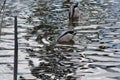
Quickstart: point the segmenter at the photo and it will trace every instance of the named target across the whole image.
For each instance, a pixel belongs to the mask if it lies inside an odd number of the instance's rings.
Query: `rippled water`
[[[14,43],[13,45],[14,40],[13,31],[12,25],[13,27],[13,20],[12,16],[14,16],[16,11],[18,14],[19,46],[19,55],[20,59],[19,61],[20,63],[19,76],[22,76],[26,78],[25,80],[27,80],[31,79],[31,76],[35,76],[33,80],[40,80],[38,79],[45,80],[120,80],[120,25],[120,8],[119,4],[120,4],[119,0],[96,0],[86,1],[78,0],[80,4],[79,5],[80,8],[83,13],[83,19],[75,24],[73,28],[76,32],[77,33],[74,37],[74,44],[46,44],[54,42],[59,35],[62,31],[70,29],[70,27],[69,22],[68,18],[69,8],[72,3],[66,3],[65,1],[57,0],[37,0],[33,1],[33,0],[28,1],[18,0],[20,1],[13,4],[8,3],[6,11],[6,17],[4,18],[7,23],[5,23],[6,28],[5,26],[3,29],[4,34],[2,34],[0,42],[0,47],[1,59],[4,61],[0,61],[1,64],[8,64],[12,65],[12,62],[8,60],[4,60],[3,56],[9,58],[13,58],[13,49]],[[32,74],[28,77],[26,77],[26,74]],[[24,71],[27,67],[28,73]],[[4,56],[4,53],[8,53],[6,54]]]

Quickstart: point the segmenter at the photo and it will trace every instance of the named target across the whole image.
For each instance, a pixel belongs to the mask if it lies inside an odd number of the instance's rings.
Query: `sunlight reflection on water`
[[[74,79],[72,78],[79,80],[94,80],[92,79],[101,80],[105,79],[108,80],[115,80],[115,79],[120,73],[113,70],[113,68],[120,69],[116,66],[119,65],[119,59],[113,56],[117,56],[116,55],[113,49],[115,48],[119,49],[120,49],[118,44],[116,44],[116,48],[115,46],[113,47],[114,44],[112,42],[117,39],[119,39],[119,37],[115,37],[116,33],[120,34],[119,32],[116,32],[117,28],[119,28],[119,26],[115,26],[117,27],[113,29],[114,25],[116,25],[119,17],[115,17],[117,16],[113,14],[115,14],[119,15],[118,11],[118,7],[112,6],[110,5],[115,1],[109,1],[102,4],[96,4],[98,5],[92,3],[90,4],[91,8],[94,8],[94,6],[97,8],[93,9],[87,9],[89,13],[89,17],[84,16],[84,19],[80,22],[78,26],[74,27],[77,32],[75,43],[74,45],[62,45],[58,44],[53,47],[49,46],[49,45],[45,47],[45,53],[41,53],[43,54],[47,54],[48,55],[44,56],[45,60],[49,63],[45,64],[44,62],[44,65],[46,65],[46,70],[44,67],[44,69],[41,74],[43,78],[43,76],[46,76],[42,74],[44,72],[51,72],[48,74],[52,74],[57,73],[57,75],[55,75],[55,79],[57,79],[57,77],[67,79]],[[47,15],[51,14],[51,17],[47,17],[48,21],[45,21],[45,24],[47,24],[51,25],[53,31],[52,32],[50,28],[47,36],[49,39],[47,40],[52,40],[50,39],[51,37],[53,41],[59,33],[57,32],[61,31],[60,32],[65,29],[69,29],[69,28],[68,24],[60,23],[58,22],[62,21],[64,21],[63,22],[68,20],[68,8],[61,7],[65,5],[60,4],[63,3],[57,4],[53,0],[53,3],[51,4],[56,4],[54,7]],[[57,25],[54,25],[60,27],[54,28],[52,24],[50,24],[55,18],[58,18],[54,21],[58,20]],[[42,68],[41,68],[43,63],[40,63],[39,67],[40,69],[39,68],[40,72]],[[54,71],[48,70],[47,69],[49,65],[51,67],[48,69],[52,69]],[[91,25],[91,27],[82,25],[87,24]],[[111,11],[111,9],[116,9],[115,12]],[[41,28],[38,29],[42,29],[42,26],[41,25],[37,27],[41,27]],[[47,10],[43,10],[46,14]],[[64,70],[68,70],[67,73],[65,72],[64,71]],[[60,26],[58,26],[60,25],[58,24],[65,24]],[[36,77],[40,75],[37,75],[36,75],[33,73]],[[58,70],[59,72],[60,73],[55,72]],[[36,14],[37,11],[33,13]],[[44,16],[40,15],[38,17],[42,16],[43,17]],[[100,15],[104,15],[102,16],[100,18]],[[97,28],[94,28],[94,24],[95,26]],[[77,75],[81,75],[81,77],[80,77]],[[38,7],[39,10],[39,8],[43,9],[40,7]],[[56,24],[55,21],[53,24]],[[56,70],[54,69],[52,68],[56,68]],[[66,10],[66,11],[63,10],[67,9]],[[61,70],[59,70],[60,67]],[[106,5],[103,4],[108,4]],[[45,7],[44,5],[43,8]],[[101,14],[98,13],[100,12]],[[65,17],[64,15],[65,13]],[[50,18],[50,22],[49,21]],[[47,49],[47,53],[46,51]],[[53,61],[54,59],[54,63]],[[67,64],[66,62],[67,60]],[[69,70],[70,68],[70,72]],[[61,71],[62,69],[62,73]]]
[[[120,53],[119,55],[120,49],[120,40],[119,42],[120,36],[120,30],[119,26],[120,22],[119,23],[120,18],[119,7],[119,0],[111,0],[107,1],[103,0],[99,0],[86,2],[80,2],[80,8],[83,12],[84,13],[83,18],[82,20],[76,23],[74,27],[72,27],[75,32],[77,33],[74,38],[74,44],[45,44],[45,40],[51,43],[53,43],[62,31],[67,30],[71,27],[69,25],[68,14],[69,8],[71,3],[64,3],[64,1],[58,0],[42,0],[37,0],[35,1],[20,1],[20,3],[25,3],[20,5],[17,9],[21,10],[21,12],[19,11],[18,10],[19,14],[18,16],[19,20],[19,33],[20,49],[26,49],[28,56],[27,55],[28,63],[30,63],[26,65],[30,66],[30,68],[31,74],[37,78],[37,79],[48,80],[119,80],[120,70],[119,63],[120,65]],[[13,44],[9,44],[12,43],[13,39],[11,38],[13,33],[13,30],[9,28],[11,30],[9,33],[7,32],[8,28],[4,28],[4,32],[7,33],[1,38],[7,40],[1,41],[1,46],[5,43],[4,47],[0,47],[1,51],[3,49],[8,49],[7,45],[8,46],[13,47]],[[21,6],[26,4],[27,2],[27,6]],[[33,26],[28,26],[28,25],[32,25]],[[26,32],[27,30],[27,34],[25,34]],[[1,52],[4,53],[4,51]],[[25,38],[26,40],[23,39]]]

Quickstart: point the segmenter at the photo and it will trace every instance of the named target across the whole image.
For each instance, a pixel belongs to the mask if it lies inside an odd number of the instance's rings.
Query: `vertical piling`
[[[13,75],[14,80],[17,80],[18,67],[18,38],[17,33],[18,35],[17,30],[17,16],[15,16],[14,19],[14,77]]]

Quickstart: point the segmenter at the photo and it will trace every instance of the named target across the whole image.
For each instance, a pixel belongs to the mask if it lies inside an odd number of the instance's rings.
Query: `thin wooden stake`
[[[14,46],[15,44],[14,49],[14,80],[17,80],[18,67],[18,38],[17,33],[18,35],[17,30],[17,16],[15,16],[14,19]]]

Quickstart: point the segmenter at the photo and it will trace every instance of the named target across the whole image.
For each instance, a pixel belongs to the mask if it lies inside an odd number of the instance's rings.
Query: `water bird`
[[[79,2],[75,3],[70,6],[69,15],[69,21],[79,21],[77,20],[82,19],[82,15],[83,17],[81,10],[79,8],[78,3]]]
[[[45,38],[42,38],[42,41],[44,44],[50,46],[48,45],[52,45],[52,46],[58,43],[63,44],[70,44],[74,43],[73,38],[76,33],[75,31],[71,30],[68,30],[61,32],[59,36],[57,37],[55,41],[50,41]]]
[[[73,42],[73,38],[76,33],[76,32],[73,31],[73,30],[70,30],[62,32],[58,38],[57,37],[57,42],[60,43],[69,43]]]
[[[72,2],[73,3],[81,1],[79,0],[67,0],[64,2],[68,3]]]

